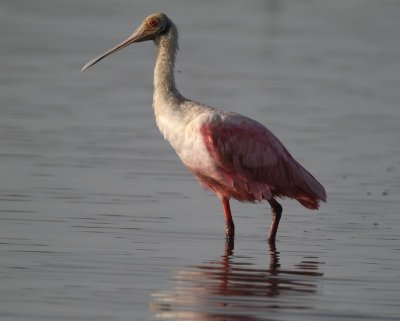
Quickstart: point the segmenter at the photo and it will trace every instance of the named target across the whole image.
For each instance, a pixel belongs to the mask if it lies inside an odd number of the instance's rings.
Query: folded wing
[[[246,181],[246,186],[241,186],[256,194],[255,199],[266,198],[265,190],[269,189],[273,197],[289,197],[297,200],[304,206],[311,209],[317,209],[319,202],[326,200],[326,194],[322,185],[294,159],[275,135],[258,122],[243,116],[232,113],[223,113],[216,115],[202,126],[201,131],[209,153],[219,167],[239,182]]]

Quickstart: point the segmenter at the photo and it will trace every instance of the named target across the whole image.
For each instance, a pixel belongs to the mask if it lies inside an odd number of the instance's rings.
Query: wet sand
[[[2,41],[0,127],[0,317],[2,321],[43,320],[399,320],[398,296],[400,289],[400,183],[400,45],[397,37],[400,26],[400,5],[394,1],[258,1],[245,4],[239,1],[222,1],[217,4],[176,2],[118,1],[55,2],[38,0],[0,3],[0,33]],[[291,200],[283,201],[284,212],[275,249],[266,244],[266,233],[271,216],[265,204],[231,203],[237,231],[234,245],[225,243],[223,216],[217,199],[203,190],[184,168],[156,128],[151,108],[154,49],[150,42],[132,46],[104,61],[83,75],[79,72],[84,63],[126,37],[146,15],[154,11],[165,11],[180,27],[177,83],[182,93],[187,97],[255,118],[273,131],[300,162],[316,176],[327,189],[328,201],[318,212],[310,212]]]

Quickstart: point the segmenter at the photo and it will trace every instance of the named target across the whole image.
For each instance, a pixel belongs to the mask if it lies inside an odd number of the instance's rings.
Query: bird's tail
[[[294,189],[294,198],[305,207],[309,209],[318,209],[321,201],[326,203],[326,192],[323,186],[305,169],[299,164],[301,170],[298,172],[299,176],[296,185]]]

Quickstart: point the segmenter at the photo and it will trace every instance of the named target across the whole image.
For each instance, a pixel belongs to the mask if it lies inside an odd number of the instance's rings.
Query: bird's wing
[[[292,172],[288,167],[293,159],[285,148],[275,135],[258,122],[243,116],[232,113],[215,114],[208,122],[204,123],[201,129],[202,135],[208,151],[218,165],[225,170],[230,172],[239,173],[249,179],[256,181],[273,185],[290,185],[294,182],[290,174]]]
[[[325,192],[323,188],[310,173],[305,170],[290,154],[274,134],[258,122],[243,116],[232,113],[219,113],[214,115],[208,121],[203,123],[201,130],[204,142],[210,155],[219,167],[230,173],[241,176],[251,182],[267,184],[274,194],[278,196],[286,196],[298,199],[297,195],[306,194],[315,199],[325,200]],[[314,203],[306,207],[315,207]]]

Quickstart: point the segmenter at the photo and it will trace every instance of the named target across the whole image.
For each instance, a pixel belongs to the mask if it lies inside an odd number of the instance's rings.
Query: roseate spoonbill
[[[170,143],[188,170],[195,176],[202,186],[214,192],[222,204],[226,226],[226,237],[233,237],[235,229],[229,203],[230,197],[242,202],[255,202],[265,200],[271,205],[272,221],[268,237],[269,243],[274,243],[282,211],[282,207],[275,198],[293,198],[309,209],[318,209],[320,201],[326,201],[326,194],[323,186],[306,170],[296,161],[273,133],[256,121],[236,113],[224,111],[187,99],[176,88],[174,73],[175,60],[178,47],[178,32],[174,23],[163,13],[155,13],[147,17],[128,38],[116,46],[90,61],[82,68],[82,72],[107,56],[133,43],[153,40],[157,50],[157,54],[154,72],[154,83],[153,106],[157,125],[163,135]]]

